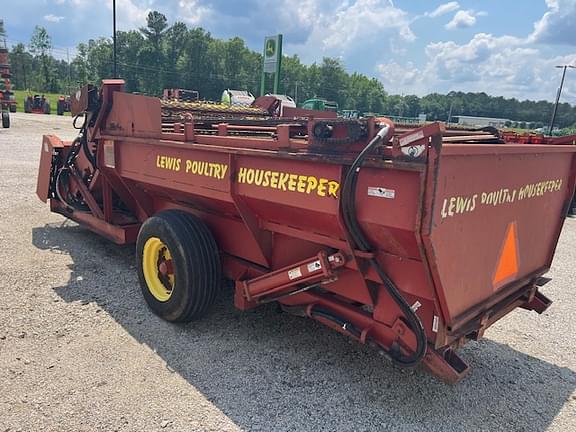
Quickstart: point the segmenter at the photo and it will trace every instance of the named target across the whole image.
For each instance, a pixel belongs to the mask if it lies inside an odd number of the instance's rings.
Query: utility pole
[[[71,84],[71,66],[70,62],[69,49],[67,48],[66,50],[67,54],[68,72],[67,92],[69,95],[72,91]]]
[[[452,100],[450,105],[448,117],[447,122],[449,125],[451,122],[452,115],[453,109],[454,101]]]
[[[567,69],[570,68],[576,69],[576,66],[570,65],[560,65],[562,66],[556,66],[556,68],[564,69],[563,70],[560,86],[558,89],[557,94],[556,100],[549,129],[549,134],[551,137],[555,121],[559,104],[559,102],[565,79]]]
[[[113,76],[114,78],[118,78],[117,71],[117,55],[116,34],[116,0],[113,0]]]
[[[23,60],[21,61],[23,74],[24,88],[26,90],[28,90],[27,81],[26,69],[25,60]],[[21,54],[18,56],[21,57]]]
[[[295,86],[295,103],[298,104],[298,81],[296,81]]]

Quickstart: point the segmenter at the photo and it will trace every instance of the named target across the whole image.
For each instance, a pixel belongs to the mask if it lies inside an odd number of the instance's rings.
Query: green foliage
[[[185,88],[199,91],[202,98],[209,100],[219,100],[223,90],[227,88],[247,90],[257,95],[259,91],[263,55],[248,48],[243,40],[237,37],[229,40],[217,39],[200,27],[190,28],[180,21],[170,25],[164,15],[155,11],[149,13],[145,25],[138,30],[117,31],[118,75],[125,80],[127,91],[160,96],[163,88]],[[358,73],[347,73],[340,59],[325,58],[319,63],[304,66],[297,55],[284,57],[280,92],[291,96],[300,103],[309,98],[320,97],[336,101],[342,110],[357,110],[364,113],[410,117],[426,114],[428,120],[447,121],[449,116],[467,115],[506,118],[510,126],[533,128],[548,125],[554,105],[545,101],[522,101],[489,96],[485,93],[450,92],[446,95],[433,93],[423,97],[388,95],[380,81]],[[36,27],[28,50],[21,44],[14,46],[9,54],[13,69],[13,84],[16,89],[34,89],[38,91],[69,93],[82,84],[89,82],[98,84],[101,79],[112,77],[112,41],[108,38],[102,38],[79,44],[76,55],[70,64],[50,56],[51,38],[43,27]],[[556,125],[563,128],[573,125],[576,117],[576,108],[566,103],[559,106]],[[272,89],[271,79],[266,88]]]
[[[576,123],[575,123],[569,127],[560,130],[559,136],[563,136],[576,135]]]
[[[53,59],[49,54],[52,47],[51,39],[44,27],[36,26],[32,35],[30,43],[30,51],[39,62],[41,66],[41,79],[40,86],[51,91],[57,91],[57,85],[55,79],[53,64]]]
[[[168,26],[166,17],[162,14],[156,11],[153,11],[148,13],[147,20],[147,27],[142,27],[140,30],[144,35],[152,44],[155,48],[159,50],[162,38]]]

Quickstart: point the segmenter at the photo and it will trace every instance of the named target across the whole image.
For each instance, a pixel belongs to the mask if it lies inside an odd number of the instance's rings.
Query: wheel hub
[[[149,292],[159,301],[164,302],[169,300],[172,295],[173,289],[175,285],[175,277],[172,258],[171,254],[166,244],[160,239],[156,237],[151,237],[146,242],[143,249],[142,258],[142,265],[144,276]]]

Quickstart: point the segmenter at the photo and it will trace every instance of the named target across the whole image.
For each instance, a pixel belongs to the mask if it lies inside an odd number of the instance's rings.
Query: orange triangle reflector
[[[508,227],[504,242],[501,251],[495,274],[493,280],[493,285],[496,286],[516,275],[517,275],[519,262],[518,258],[517,243],[517,226],[516,222],[511,222]]]

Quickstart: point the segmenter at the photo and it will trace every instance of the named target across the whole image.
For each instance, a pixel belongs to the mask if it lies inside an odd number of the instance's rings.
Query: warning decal
[[[377,197],[381,198],[394,199],[395,197],[395,190],[381,187],[368,187],[368,196]]]
[[[301,267],[297,267],[288,271],[288,276],[290,280],[293,280],[302,277],[302,272],[300,268]]]

